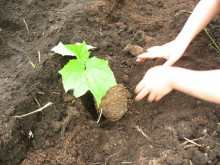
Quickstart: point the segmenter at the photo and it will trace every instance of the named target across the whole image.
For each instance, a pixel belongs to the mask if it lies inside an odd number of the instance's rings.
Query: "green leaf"
[[[99,107],[102,98],[110,88],[116,85],[118,85],[117,84],[112,71],[111,70],[108,65],[108,61],[99,59],[95,57],[89,59],[86,65],[86,70],[88,81],[88,85],[89,89],[94,96],[96,100],[98,107]]]
[[[84,65],[84,61],[78,60],[71,60],[64,66],[65,67],[58,72],[62,75],[62,80],[64,88],[66,92],[71,89],[75,90],[74,91],[74,95],[75,97],[79,97],[85,94],[88,90],[87,79],[85,70]]]
[[[71,47],[74,45],[82,45],[82,43],[78,43],[78,42],[75,44],[64,45],[62,42],[59,42],[59,44],[51,49],[51,51],[55,51],[54,52],[59,54],[63,56],[76,56],[76,55],[73,51]],[[90,49],[94,49],[97,48],[90,45],[87,45],[87,49],[90,50]]]
[[[90,52],[89,52],[86,44],[84,40],[83,43],[80,45],[72,44],[74,45],[64,45],[66,48],[75,54],[76,54],[77,58],[80,60],[88,60],[89,58]]]
[[[54,52],[59,54],[63,56],[76,56],[74,52],[71,51],[67,48],[65,46],[62,42],[59,42],[59,44],[51,49],[51,51],[55,51]]]
[[[96,100],[98,108],[99,106],[102,98],[106,93],[109,89],[117,84],[112,71],[111,70],[108,65],[108,61],[99,59],[99,58],[94,57],[89,59],[90,52],[87,50],[95,47],[88,45],[83,41],[83,43],[79,45],[78,44],[68,45],[63,45],[62,43],[52,49],[54,51],[61,54],[62,55],[76,55],[78,59],[70,60],[68,64],[63,67],[59,72],[62,76],[62,80],[64,88],[66,92],[71,89],[73,89],[75,93],[73,93],[75,97],[79,97],[83,95],[89,90],[90,90]]]

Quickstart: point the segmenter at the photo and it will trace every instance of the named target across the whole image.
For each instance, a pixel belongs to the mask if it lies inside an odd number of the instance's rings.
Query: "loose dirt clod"
[[[125,53],[129,53],[133,55],[133,56],[137,56],[147,51],[143,48],[137,45],[129,45],[127,46],[123,49],[124,54]]]
[[[102,113],[106,118],[107,120],[112,121],[116,121],[120,119],[127,111],[128,107],[128,101],[131,96],[130,92],[127,90],[123,84],[118,84],[118,85],[111,88],[103,98],[99,108],[97,111],[100,113],[100,112],[102,108]]]

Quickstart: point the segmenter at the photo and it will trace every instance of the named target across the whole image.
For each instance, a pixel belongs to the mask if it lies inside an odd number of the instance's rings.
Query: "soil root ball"
[[[147,51],[143,48],[137,45],[129,45],[127,46],[123,49],[124,54],[125,53],[129,53],[134,56],[137,56]]]
[[[107,120],[112,121],[116,121],[122,118],[123,115],[127,112],[129,99],[131,96],[130,92],[127,90],[123,84],[118,84],[118,85],[111,88],[102,99],[99,109],[97,109],[98,113],[100,113],[102,108],[102,113],[106,118]]]

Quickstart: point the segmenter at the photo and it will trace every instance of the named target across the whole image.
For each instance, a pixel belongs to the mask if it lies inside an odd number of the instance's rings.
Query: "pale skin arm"
[[[220,12],[220,0],[201,0],[196,7],[193,12],[184,26],[182,30],[175,40],[161,46],[156,46],[151,48],[147,50],[147,52],[142,54],[137,57],[137,62],[143,62],[147,59],[159,58],[163,58],[167,60],[163,66],[155,67],[149,70],[145,75],[143,79],[137,86],[135,91],[137,94],[136,101],[137,101],[148,95],[148,101],[150,102],[159,100],[174,89],[179,91],[211,102],[220,103],[220,87],[219,89],[220,81],[219,77],[220,73],[220,70],[206,71],[195,71],[184,69],[172,67],[167,67],[174,64],[181,57],[188,46],[193,39],[213,18],[216,15]]]
[[[153,68],[148,71],[143,79],[138,85],[134,91],[138,94],[135,99],[137,102],[147,95],[148,95],[148,101],[150,102],[159,100],[167,94],[173,90],[176,90],[195,97],[208,101],[216,103],[220,103],[220,70],[202,71],[197,71],[191,70],[175,67],[158,66]]]
[[[181,57],[188,46],[195,36],[213,19],[220,11],[220,0],[201,0],[197,5],[184,26],[182,30],[176,38],[176,39],[168,43],[161,46],[156,46],[151,48],[147,50],[147,52],[142,54],[137,57],[137,62],[143,62],[147,59],[159,58],[163,58],[167,60],[164,65],[167,66],[171,66]]]

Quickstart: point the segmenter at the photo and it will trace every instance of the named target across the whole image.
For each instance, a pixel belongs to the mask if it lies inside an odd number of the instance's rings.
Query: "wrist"
[[[167,80],[167,81],[171,90],[175,89],[175,81],[174,80],[176,76],[175,75],[174,68],[172,67],[167,67],[167,72],[166,70],[167,76],[166,74]]]
[[[191,40],[188,39],[184,37],[181,37],[179,34],[179,37],[178,35],[174,41],[176,46],[177,44],[178,49],[183,52],[184,52],[189,45],[191,41]]]

